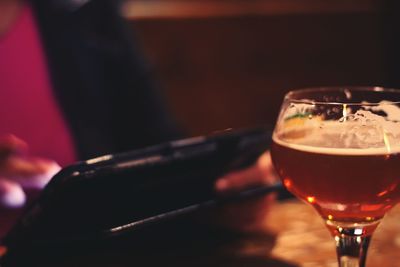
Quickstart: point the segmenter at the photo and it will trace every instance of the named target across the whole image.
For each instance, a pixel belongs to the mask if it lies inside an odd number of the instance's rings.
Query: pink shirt
[[[45,56],[34,16],[30,7],[26,5],[21,11],[18,18],[9,31],[0,37],[0,135],[12,133],[28,143],[30,154],[54,160],[63,166],[71,163],[76,159],[73,142],[67,125],[57,104],[53,94]]]

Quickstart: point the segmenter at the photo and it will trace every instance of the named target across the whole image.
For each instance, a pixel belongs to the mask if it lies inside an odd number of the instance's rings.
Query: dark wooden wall
[[[338,12],[267,15],[247,15],[173,18],[133,19],[132,26],[151,65],[169,104],[179,123],[188,129],[191,134],[202,134],[225,128],[249,127],[274,122],[284,93],[292,89],[311,86],[332,85],[385,85],[387,64],[383,31],[384,27],[381,12]]]

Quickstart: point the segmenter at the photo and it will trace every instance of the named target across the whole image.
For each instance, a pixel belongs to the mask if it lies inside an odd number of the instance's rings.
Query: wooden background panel
[[[383,0],[200,0],[126,0],[123,10],[125,16],[131,19],[178,18],[194,18],[217,17],[241,16],[256,15],[272,15],[305,14],[326,14],[371,12],[375,12],[383,6]]]
[[[132,26],[148,59],[151,64],[177,120],[193,134],[200,134],[231,127],[245,127],[274,122],[284,93],[291,89],[310,86],[333,85],[384,85],[384,44],[382,40],[382,27],[380,14],[373,12],[344,12],[335,14],[302,14],[271,16],[241,16],[171,19],[159,18],[132,21]]]

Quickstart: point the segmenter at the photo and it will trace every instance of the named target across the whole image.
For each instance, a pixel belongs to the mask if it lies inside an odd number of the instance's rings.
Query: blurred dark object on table
[[[159,223],[169,218],[229,202],[235,202],[283,189],[275,178],[268,181],[258,181],[259,176],[264,176],[258,168],[259,162],[267,163],[266,167],[272,169],[270,155],[261,157],[270,144],[270,130],[264,128],[225,132],[212,136],[203,136],[195,138],[184,139],[125,153],[110,155],[69,166],[57,174],[46,187],[40,197],[20,219],[16,226],[6,237],[3,242],[12,253],[26,247],[45,245],[49,243],[77,242],[88,239],[93,240],[107,238],[133,231],[148,224]],[[240,185],[236,192],[215,193],[215,181],[224,174],[231,175],[250,170],[254,171],[247,175],[261,184]],[[253,205],[260,210],[267,207],[265,201],[260,205]],[[258,220],[253,218],[245,224],[250,224]],[[253,214],[248,208],[246,214]],[[239,173],[238,178],[245,177]]]
[[[257,232],[249,233],[239,233],[219,228],[212,227],[194,222],[192,216],[184,216],[170,221],[164,224],[145,228],[138,234],[128,236],[112,242],[79,243],[64,247],[55,246],[40,250],[32,250],[16,255],[3,265],[7,267],[18,266],[65,267],[69,266],[84,267],[92,266],[107,267],[144,266],[152,267],[159,266],[198,266],[223,267],[227,266],[236,267],[242,266],[255,267],[336,266],[335,257],[335,246],[324,224],[313,208],[297,200],[275,203],[271,208],[271,213]],[[372,267],[382,266],[395,267],[400,260],[400,256],[398,252],[400,236],[398,225],[400,217],[400,209],[396,208],[388,213],[376,233],[369,251],[370,255],[367,264]]]
[[[264,227],[256,232],[246,234],[198,223],[196,216],[200,214],[187,215],[159,224],[148,226],[124,236],[105,241],[99,240],[92,242],[82,242],[38,248],[20,252],[7,258],[3,266],[21,266],[25,265],[34,266],[133,266],[182,266],[276,266],[289,267],[293,265],[268,256],[275,243],[275,235],[271,233]]]

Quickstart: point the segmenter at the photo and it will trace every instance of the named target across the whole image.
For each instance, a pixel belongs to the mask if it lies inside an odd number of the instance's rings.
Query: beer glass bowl
[[[339,266],[365,266],[366,254],[371,236],[386,212],[400,200],[400,90],[377,87],[327,87],[297,90],[290,92],[285,96],[273,135],[271,151],[272,159],[285,187],[297,197],[312,205],[323,218],[336,243]]]

